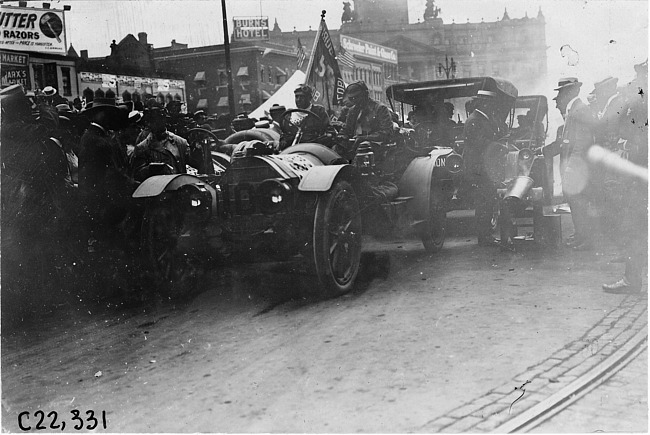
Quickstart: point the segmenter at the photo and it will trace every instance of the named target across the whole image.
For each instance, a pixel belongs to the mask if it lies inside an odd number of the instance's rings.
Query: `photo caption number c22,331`
[[[84,430],[107,429],[106,411],[96,412],[92,410],[82,411],[75,409],[69,411],[67,415],[64,413],[60,415],[57,411],[51,411],[47,413],[41,410],[37,410],[31,414],[27,411],[21,412],[18,416],[18,422],[19,428],[23,431],[46,430],[65,430],[66,428],[74,430]]]

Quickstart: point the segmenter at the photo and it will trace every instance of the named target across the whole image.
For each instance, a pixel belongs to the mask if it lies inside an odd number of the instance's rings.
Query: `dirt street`
[[[5,327],[2,336],[2,429],[19,432],[19,414],[23,412],[22,426],[37,424],[36,411],[53,412],[68,423],[64,432],[74,432],[71,410],[105,412],[108,432],[428,432],[427,423],[501,385],[515,383],[515,377],[577,339],[630,296],[603,293],[599,284],[619,275],[622,265],[609,264],[603,252],[543,252],[525,247],[516,253],[476,245],[475,239],[458,233],[449,238],[441,254],[427,255],[418,241],[368,244],[365,277],[350,295],[320,302],[302,297],[315,278],[287,273],[282,267],[271,265],[247,265],[211,271],[207,290],[185,301],[133,308],[75,300],[61,306],[47,316]],[[585,343],[584,353],[606,343]]]

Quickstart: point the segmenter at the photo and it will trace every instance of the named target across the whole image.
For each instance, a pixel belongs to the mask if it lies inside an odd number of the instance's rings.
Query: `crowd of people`
[[[596,83],[585,102],[579,97],[582,84],[576,77],[570,77],[559,80],[555,99],[557,108],[563,116],[564,124],[558,129],[556,139],[548,148],[547,156],[560,155],[560,173],[564,195],[568,202],[575,231],[566,243],[568,247],[578,251],[595,249],[597,244],[604,241],[616,247],[621,255],[612,261],[625,262],[626,266],[624,276],[613,284],[604,284],[603,288],[608,291],[632,291],[641,289],[647,256],[647,181],[609,168],[595,165],[589,156],[593,146],[598,146],[637,166],[647,168],[648,164],[647,127],[647,102],[646,95],[648,79],[646,62],[635,66],[636,78],[625,86],[619,87],[617,78],[608,77]]]
[[[2,174],[3,246],[18,253],[29,251],[29,246],[59,246],[72,240],[90,253],[116,244],[126,251],[136,242],[138,207],[131,195],[150,172],[151,164],[155,162],[158,173],[184,173],[193,169],[204,174],[203,150],[192,148],[183,135],[192,128],[199,127],[219,132],[222,139],[237,130],[260,127],[275,131],[280,138],[277,151],[294,143],[296,131],[287,131],[286,123],[301,127],[302,143],[329,131],[336,132],[331,145],[344,159],[351,160],[361,142],[377,146],[392,139],[399,128],[394,115],[386,105],[372,99],[364,82],[356,82],[346,88],[343,107],[338,117],[331,117],[325,108],[313,102],[313,89],[303,84],[295,90],[296,111],[285,117],[285,107],[273,106],[264,120],[249,120],[245,114],[215,128],[202,110],[191,116],[181,114],[177,105],[163,103],[153,98],[140,105],[130,102],[118,103],[112,91],[96,91],[92,102],[80,105],[78,101],[68,102],[58,97],[54,88],[49,87],[34,98],[25,93],[19,84],[0,90],[2,105]],[[560,172],[564,195],[570,206],[575,232],[565,243],[573,250],[594,249],[594,235],[601,234],[618,248],[626,265],[624,277],[615,283],[602,286],[609,291],[640,289],[647,258],[647,183],[618,172],[597,168],[589,161],[588,152],[593,145],[598,145],[639,166],[647,167],[647,66],[646,62],[635,67],[638,76],[622,88],[612,76],[597,82],[586,103],[579,98],[582,83],[573,77],[560,79],[557,89],[556,106],[566,122],[558,129],[555,141],[543,149],[548,158],[560,154]],[[505,122],[509,112],[490,90],[480,90],[472,101],[465,124],[453,121],[454,105],[441,102],[434,118],[437,128],[457,134],[460,127],[464,140],[465,175],[475,187],[476,230],[479,245],[498,246],[500,242],[492,237],[492,214],[497,200],[497,186],[489,164],[491,149],[509,132]],[[409,115],[410,124],[400,125],[417,129],[428,117],[420,107]],[[519,128],[523,131],[529,121],[521,116]],[[386,192],[396,192],[396,185],[385,185]]]

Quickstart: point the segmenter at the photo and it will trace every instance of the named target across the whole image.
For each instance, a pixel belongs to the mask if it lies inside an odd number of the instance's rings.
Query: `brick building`
[[[173,41],[170,47],[153,48],[152,54],[156,67],[160,70],[170,71],[182,75],[187,85],[189,111],[203,109],[211,113],[223,114],[229,112],[228,97],[228,84],[224,45],[219,45],[191,48]],[[264,102],[296,71],[296,54],[293,48],[265,41],[235,41],[230,44],[233,85],[236,113],[250,111]]]

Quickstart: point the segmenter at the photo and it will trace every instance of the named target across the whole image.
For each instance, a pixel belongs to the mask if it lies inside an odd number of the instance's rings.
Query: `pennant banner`
[[[327,107],[331,109],[332,105],[337,106],[341,104],[345,87],[336,58],[335,49],[324,19],[321,19],[320,25],[314,45],[308,67],[306,84],[312,86],[315,90],[314,101],[318,103],[327,101]]]

